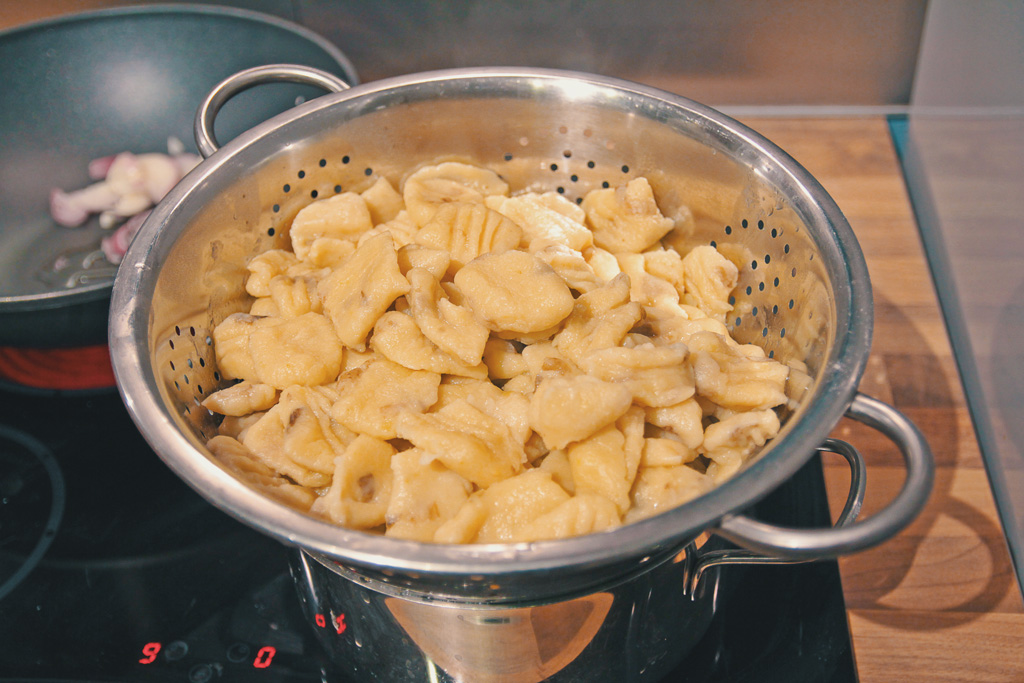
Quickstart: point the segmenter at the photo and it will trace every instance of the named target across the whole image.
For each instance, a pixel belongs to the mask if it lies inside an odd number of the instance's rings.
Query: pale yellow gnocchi
[[[464,295],[468,306],[490,329],[497,332],[534,333],[550,329],[564,320],[573,309],[573,297],[567,284],[552,268],[527,252],[515,250],[485,254],[465,265],[454,275],[454,283]]]
[[[274,499],[339,526],[428,543],[536,542],[610,530],[684,504],[736,474],[781,429],[778,408],[785,405],[791,369],[767,356],[761,348],[733,341],[726,326],[739,276],[737,267],[713,245],[677,252],[671,232],[691,230],[694,214],[685,206],[663,215],[651,184],[643,177],[587,193],[575,203],[559,193],[512,188],[495,170],[455,160],[415,168],[404,178],[376,177],[363,188],[312,202],[296,214],[287,233],[291,249],[272,249],[249,260],[245,288],[253,300],[250,311],[227,316],[212,332],[220,375],[235,382],[206,397],[202,406],[224,418],[207,448],[228,471]]]
[[[640,177],[632,180],[623,186],[592,191],[584,197],[582,205],[593,234],[595,244],[613,253],[639,253],[657,244],[659,240],[671,231],[674,226],[672,219],[663,216],[655,200],[652,188],[645,178]]]
[[[336,238],[354,241],[365,232],[373,228],[373,224],[367,203],[360,195],[350,192],[345,192],[308,205],[295,216],[290,231],[291,244],[295,256],[301,260],[306,258],[313,243],[319,238]]]

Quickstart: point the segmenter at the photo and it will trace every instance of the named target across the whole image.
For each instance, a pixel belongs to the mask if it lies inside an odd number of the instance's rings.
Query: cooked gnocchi
[[[225,417],[208,448],[225,468],[269,496],[335,524],[426,543],[530,542],[609,530],[688,502],[734,475],[781,427],[776,409],[785,404],[790,368],[731,338],[725,325],[740,271],[713,245],[678,253],[665,238],[693,217],[685,207],[665,216],[646,178],[587,193],[577,204],[556,193],[514,190],[491,169],[452,161],[416,168],[398,185],[381,176],[363,193],[346,192],[312,202],[294,216],[289,233],[291,248],[270,250],[250,259],[246,286],[253,308],[225,319],[212,333],[220,374],[237,382],[206,397],[204,407]]]

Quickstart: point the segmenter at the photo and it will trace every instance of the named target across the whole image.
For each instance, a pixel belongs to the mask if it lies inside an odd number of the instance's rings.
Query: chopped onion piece
[[[134,154],[128,151],[92,160],[88,167],[89,177],[99,181],[80,190],[69,192],[59,189],[52,190],[50,196],[50,214],[61,226],[74,227],[81,225],[93,214],[98,214],[101,227],[111,229],[124,220],[147,210],[157,203],[190,171],[202,160],[199,156],[185,152],[183,143],[173,137],[168,139],[168,153]]]
[[[133,216],[114,232],[104,237],[101,242],[101,248],[108,261],[113,264],[119,264],[132,240],[152,210],[146,210]]]

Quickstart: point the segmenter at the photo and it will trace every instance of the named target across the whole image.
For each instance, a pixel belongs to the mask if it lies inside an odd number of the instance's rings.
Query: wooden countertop
[[[919,425],[934,452],[937,466],[934,491],[922,515],[900,534],[876,548],[840,559],[840,567],[858,671],[862,683],[969,681],[1024,681],[1024,608],[926,259],[896,154],[884,117],[863,118],[793,119],[748,118],[744,121],[794,156],[825,186],[847,216],[865,253],[874,291],[875,313],[874,342],[860,390],[893,405]],[[868,463],[866,515],[883,506],[898,492],[904,473],[898,451],[870,429],[845,419],[833,434],[858,446]],[[826,478],[835,514],[846,498],[849,477],[847,465],[837,458],[826,463]]]

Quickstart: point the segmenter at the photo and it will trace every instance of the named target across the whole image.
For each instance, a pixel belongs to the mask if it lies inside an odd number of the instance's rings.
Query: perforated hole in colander
[[[184,419],[193,425],[200,437],[207,439],[216,434],[212,422],[212,413],[202,405],[202,401],[210,394],[226,385],[217,369],[213,346],[213,339],[209,332],[197,328],[196,324],[176,325],[157,350],[156,361],[165,381],[165,388],[172,393]]]

